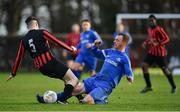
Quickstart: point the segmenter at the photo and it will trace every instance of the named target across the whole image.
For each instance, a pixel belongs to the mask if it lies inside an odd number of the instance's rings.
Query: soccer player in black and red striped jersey
[[[148,19],[148,26],[149,24],[148,35],[149,37],[143,42],[142,47],[146,50],[147,54],[142,65],[142,67],[144,78],[146,83],[146,87],[141,91],[141,93],[145,93],[149,91],[152,91],[151,83],[149,74],[148,70],[149,66],[150,66],[154,63],[155,63],[160,67],[167,78],[172,88],[171,91],[171,93],[176,93],[176,86],[174,81],[173,78],[172,74],[167,66],[166,59],[167,52],[166,51],[165,45],[169,42],[169,38],[168,36],[163,29],[163,28],[157,25],[157,20],[155,16],[154,15],[150,15]]]
[[[64,101],[71,96],[73,89],[77,84],[78,82],[78,80],[71,70],[65,65],[60,61],[55,58],[51,52],[50,49],[48,42],[52,42],[52,43],[65,49],[71,52],[74,52],[75,54],[76,50],[75,47],[72,46],[70,47],[61,41],[59,40],[50,33],[47,31],[43,29],[39,29],[39,23],[38,18],[34,17],[35,16],[31,16],[26,19],[26,20],[27,27],[29,30],[25,37],[21,39],[18,51],[15,62],[12,68],[10,75],[7,80],[9,80],[16,76],[16,72],[19,66],[26,51],[30,54],[31,58],[34,59],[34,64],[35,66],[42,74],[52,78],[55,78],[63,80],[65,84],[64,92],[64,96],[63,97],[62,102]],[[42,97],[38,96],[37,97],[37,98],[40,103],[44,103]]]

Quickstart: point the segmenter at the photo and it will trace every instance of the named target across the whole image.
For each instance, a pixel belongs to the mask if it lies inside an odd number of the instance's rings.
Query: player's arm
[[[67,50],[73,52],[77,51],[76,50],[76,48],[72,46],[70,47],[66,44],[63,42],[59,40],[54,36],[47,31],[45,30],[44,29],[43,34],[44,38],[49,41],[58,46],[62,47]]]
[[[11,79],[16,76],[16,73],[18,68],[22,61],[23,55],[24,57],[25,50],[22,40],[20,42],[19,48],[17,53],[16,58],[14,63],[10,74],[7,80],[7,81]]]
[[[149,42],[149,38],[151,37],[148,37],[142,44],[142,48],[147,49],[147,46]]]
[[[91,48],[91,51],[96,58],[103,60],[105,60],[106,57],[108,52],[108,49],[102,50],[98,49],[95,45]]]
[[[98,48],[100,46],[104,43],[103,42],[100,36],[97,32],[93,32],[94,38],[95,38],[95,42],[94,42],[95,44],[97,40],[98,42],[98,46],[99,44]]]
[[[131,67],[131,63],[130,63],[129,59],[125,59],[124,65],[125,73],[127,79],[129,83],[133,83],[134,77]]]
[[[95,40],[96,41],[92,44],[88,43],[90,44],[87,44],[87,46],[93,54],[94,56],[102,60],[104,60],[108,51],[109,50],[101,50],[97,48],[99,48],[101,44],[101,40],[97,40],[99,39]]]
[[[86,45],[87,48],[90,48],[93,46],[97,43],[97,45],[95,46],[100,47],[102,45],[102,40],[101,38],[97,32],[93,31],[92,36],[94,38],[95,41],[94,41],[94,43],[88,43]],[[98,45],[98,46],[97,46]]]
[[[99,34],[95,31],[93,31],[93,37],[96,39],[94,40],[100,39],[98,40],[102,40]]]
[[[169,41],[169,37],[168,36],[163,29],[164,28],[160,28],[158,31],[158,32],[160,39],[159,43],[160,45],[164,45],[168,43]]]

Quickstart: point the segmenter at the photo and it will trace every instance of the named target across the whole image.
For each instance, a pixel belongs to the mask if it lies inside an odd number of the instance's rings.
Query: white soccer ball
[[[56,92],[49,90],[45,92],[43,96],[44,101],[47,103],[55,103],[57,100],[57,96]]]

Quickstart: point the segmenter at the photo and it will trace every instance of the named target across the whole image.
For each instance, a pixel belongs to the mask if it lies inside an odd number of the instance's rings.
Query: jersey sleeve
[[[95,40],[97,40],[98,39],[102,41],[102,40],[99,34],[95,31],[92,32],[94,39]]]
[[[22,59],[24,55],[25,51],[25,48],[21,39],[18,50],[15,61],[12,68],[11,72],[13,76],[15,76],[18,68],[22,61]]]
[[[91,51],[95,57],[99,58],[97,59],[105,60],[106,57],[108,53],[108,49],[102,50],[99,49],[95,46],[94,45],[91,49]]]
[[[125,72],[125,74],[129,79],[130,77],[133,81],[134,77],[131,67],[131,64],[129,59],[126,55],[124,65]]]
[[[159,28],[158,32],[160,39],[159,45],[160,43],[160,45],[164,45],[168,43],[169,41],[169,37],[168,36],[163,29],[164,28]]]
[[[129,37],[128,44],[132,44],[133,42],[132,36],[131,36],[129,32],[126,32],[126,35]]]
[[[73,49],[63,42],[59,40],[54,36],[50,33],[48,31],[44,30],[43,33],[43,37],[47,40],[58,46],[63,47],[63,48],[72,52],[73,50]]]

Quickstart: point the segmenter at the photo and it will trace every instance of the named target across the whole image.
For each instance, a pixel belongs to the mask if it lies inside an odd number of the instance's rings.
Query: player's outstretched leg
[[[63,104],[66,105],[70,103],[66,100],[67,101],[62,101],[61,97],[62,99],[64,96],[64,92],[59,92],[61,93],[57,93],[57,103]]]
[[[163,72],[166,76],[168,80],[170,85],[171,85],[171,93],[174,94],[176,93],[176,87],[172,74],[169,69],[170,68],[164,67],[162,67],[162,70]]]
[[[80,102],[84,97],[83,98],[82,93],[86,92],[85,91],[84,86],[82,83],[78,83],[74,88],[72,93],[71,96],[76,96],[76,97],[79,101]],[[64,92],[60,92],[62,93],[57,93],[57,102],[61,103],[61,102],[65,103],[63,102]],[[70,97],[69,96],[69,98],[70,98]]]
[[[148,70],[148,66],[150,66],[146,63],[143,63],[142,66],[143,73],[144,79],[146,83],[145,89],[144,87],[140,92],[141,93],[145,93],[149,91],[152,91],[153,90],[151,86],[153,85],[151,85],[150,76]]]
[[[64,77],[63,78],[64,82],[65,80],[65,84],[64,93],[61,99],[62,102],[66,101],[68,98],[72,96],[72,93],[74,88],[78,83],[78,79],[73,73],[70,69],[66,72],[66,73]]]

